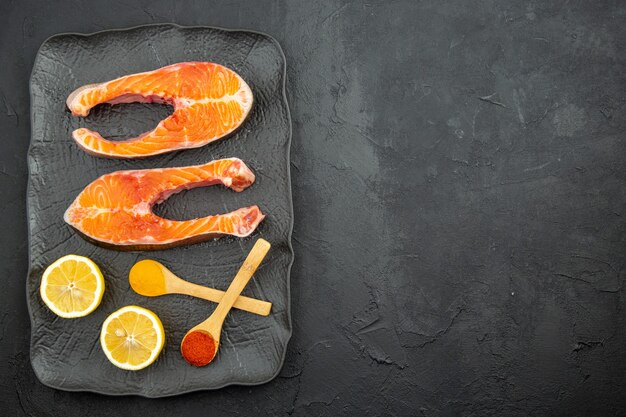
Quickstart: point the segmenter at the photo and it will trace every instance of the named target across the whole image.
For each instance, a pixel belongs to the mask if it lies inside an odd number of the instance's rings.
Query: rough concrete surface
[[[217,2],[165,1],[57,2],[4,0],[0,5],[0,130],[3,136],[0,155],[0,200],[4,221],[0,223],[0,264],[4,285],[0,295],[0,407],[4,415],[51,416],[172,415],[228,415],[571,416],[626,416],[626,320],[624,315],[626,268],[626,105],[626,3],[618,1],[387,1],[347,2],[331,1]],[[288,96],[293,122],[291,159],[295,221],[293,241],[296,258],[291,275],[293,333],[283,370],[273,382],[257,387],[235,387],[156,400],[61,392],[38,383],[28,360],[29,325],[24,292],[28,265],[25,210],[26,156],[30,133],[28,79],[37,49],[46,37],[61,32],[89,32],[156,22],[245,28],[269,33],[282,44],[288,64]]]

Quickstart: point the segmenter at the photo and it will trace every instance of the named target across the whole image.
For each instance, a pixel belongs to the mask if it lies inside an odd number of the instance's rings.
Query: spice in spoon
[[[191,364],[197,366],[205,366],[211,362],[219,349],[220,337],[224,320],[252,276],[270,249],[271,244],[263,239],[258,239],[216,308],[208,318],[188,331],[181,343],[181,355]]]
[[[216,352],[215,340],[210,333],[200,330],[195,330],[186,335],[181,344],[181,352],[186,361],[190,364],[198,367],[207,365],[214,359]]]

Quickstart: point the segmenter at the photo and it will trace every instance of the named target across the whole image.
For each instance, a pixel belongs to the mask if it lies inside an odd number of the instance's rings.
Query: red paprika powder
[[[181,346],[181,352],[186,361],[192,365],[200,367],[209,364],[214,359],[216,352],[216,344],[212,335],[207,332],[199,330],[197,330],[188,334],[183,340]]]

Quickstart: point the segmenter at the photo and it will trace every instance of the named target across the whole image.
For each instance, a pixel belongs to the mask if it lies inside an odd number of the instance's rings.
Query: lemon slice
[[[117,367],[128,370],[140,370],[153,363],[157,358],[163,347],[165,339],[162,323],[156,314],[144,308],[132,305],[121,308],[110,315],[103,323],[100,340],[104,352],[108,359]]]
[[[86,316],[97,308],[101,301],[105,287],[103,276],[97,265],[88,258],[76,255],[66,255],[53,263],[44,271],[40,287],[40,294],[45,304],[57,315],[64,318],[73,318]]]

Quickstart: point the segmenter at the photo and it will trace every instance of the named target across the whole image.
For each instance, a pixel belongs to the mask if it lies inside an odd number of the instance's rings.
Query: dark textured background
[[[0,225],[0,266],[4,285],[0,294],[0,408],[4,415],[112,416],[123,415],[278,415],[626,415],[626,321],[624,314],[626,267],[626,138],[626,6],[624,2],[552,1],[378,1],[345,3],[316,1],[240,2],[163,1],[59,2],[3,0],[0,4],[0,204],[4,217]],[[293,237],[296,256],[291,283],[294,332],[283,371],[275,381],[259,387],[236,387],[159,400],[65,393],[41,386],[32,372],[28,356],[29,325],[25,297],[27,258],[25,205],[26,153],[29,140],[28,78],[38,46],[48,35],[68,31],[88,32],[166,20],[185,25],[211,25],[267,31],[281,43],[288,61],[288,93],[293,119],[292,172],[296,222]]]

